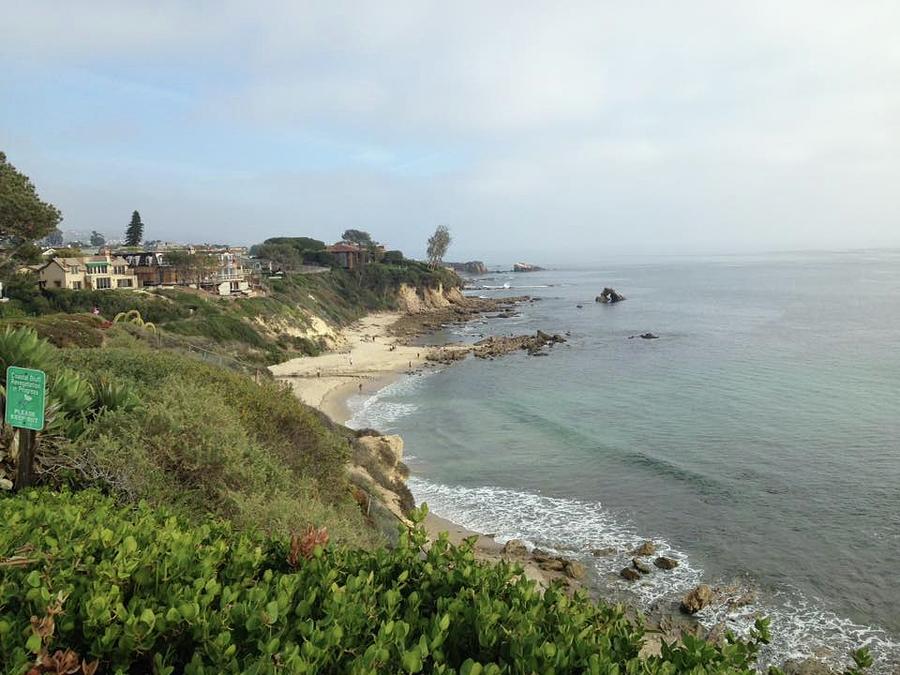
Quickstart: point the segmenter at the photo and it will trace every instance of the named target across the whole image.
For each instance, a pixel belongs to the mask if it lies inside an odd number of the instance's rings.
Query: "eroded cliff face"
[[[441,285],[434,289],[426,288],[420,291],[403,283],[398,292],[398,309],[410,314],[417,314],[429,311],[448,307],[452,304],[463,304],[465,300],[459,289],[455,287],[446,289]]]
[[[339,349],[344,343],[339,330],[315,314],[306,314],[303,324],[297,319],[287,317],[279,318],[271,318],[256,317],[253,321],[269,334],[275,336],[286,334],[292,337],[302,337],[323,345],[324,349],[331,350]]]

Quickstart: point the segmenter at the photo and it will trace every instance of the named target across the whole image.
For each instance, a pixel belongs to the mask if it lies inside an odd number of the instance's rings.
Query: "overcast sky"
[[[0,0],[0,147],[64,213],[63,229],[122,233],[134,208],[142,213],[148,238],[249,243],[274,235],[310,235],[333,242],[348,227],[370,230],[376,238],[411,255],[422,255],[426,238],[437,224],[448,224],[455,240],[448,258],[585,262],[612,254],[745,252],[900,245],[900,1],[802,0],[611,2],[271,2],[79,2]]]

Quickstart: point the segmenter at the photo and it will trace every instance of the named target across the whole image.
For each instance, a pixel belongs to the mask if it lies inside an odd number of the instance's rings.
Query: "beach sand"
[[[290,383],[296,396],[305,403],[322,411],[337,423],[345,423],[350,415],[346,400],[355,393],[374,393],[405,373],[424,367],[426,356],[435,348],[404,345],[400,339],[389,335],[388,328],[404,315],[399,312],[386,312],[368,315],[341,332],[337,350],[313,357],[302,357],[269,367],[274,377]]]

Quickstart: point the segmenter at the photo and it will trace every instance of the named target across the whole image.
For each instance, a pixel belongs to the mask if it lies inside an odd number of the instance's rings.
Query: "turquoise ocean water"
[[[730,587],[729,598],[754,590],[757,600],[737,610],[720,604],[700,615],[707,626],[723,621],[738,631],[748,628],[756,611],[771,617],[777,639],[767,656],[774,660],[810,654],[840,662],[849,648],[867,643],[877,655],[879,671],[900,666],[900,252],[868,251],[739,257],[628,259],[600,263],[592,269],[556,269],[530,274],[491,274],[472,281],[480,295],[529,294],[538,298],[512,319],[491,319],[448,330],[446,338],[471,341],[488,334],[570,331],[569,341],[541,359],[517,353],[494,361],[471,360],[440,371],[406,377],[370,397],[352,399],[353,425],[375,427],[405,437],[413,493],[439,514],[470,528],[578,556],[589,565],[592,584],[603,592],[648,607],[667,604],[700,581]],[[630,584],[615,575],[630,559],[626,551],[648,537],[683,563],[672,573],[656,571],[642,583]],[[592,301],[605,285],[615,287],[629,299],[612,307]],[[589,550],[613,546],[622,553],[596,559]],[[647,330],[661,336],[658,340],[628,339]]]

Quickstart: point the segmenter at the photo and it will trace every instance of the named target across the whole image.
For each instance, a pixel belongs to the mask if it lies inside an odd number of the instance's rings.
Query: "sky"
[[[63,229],[121,235],[135,208],[141,213],[149,239],[250,244],[271,236],[310,236],[334,242],[345,228],[363,229],[410,256],[423,256],[427,236],[442,223],[452,231],[449,259],[584,263],[614,255],[740,253],[900,246],[900,1],[712,0],[621,2],[451,2],[407,1],[233,2],[0,0],[0,148],[64,214]]]

